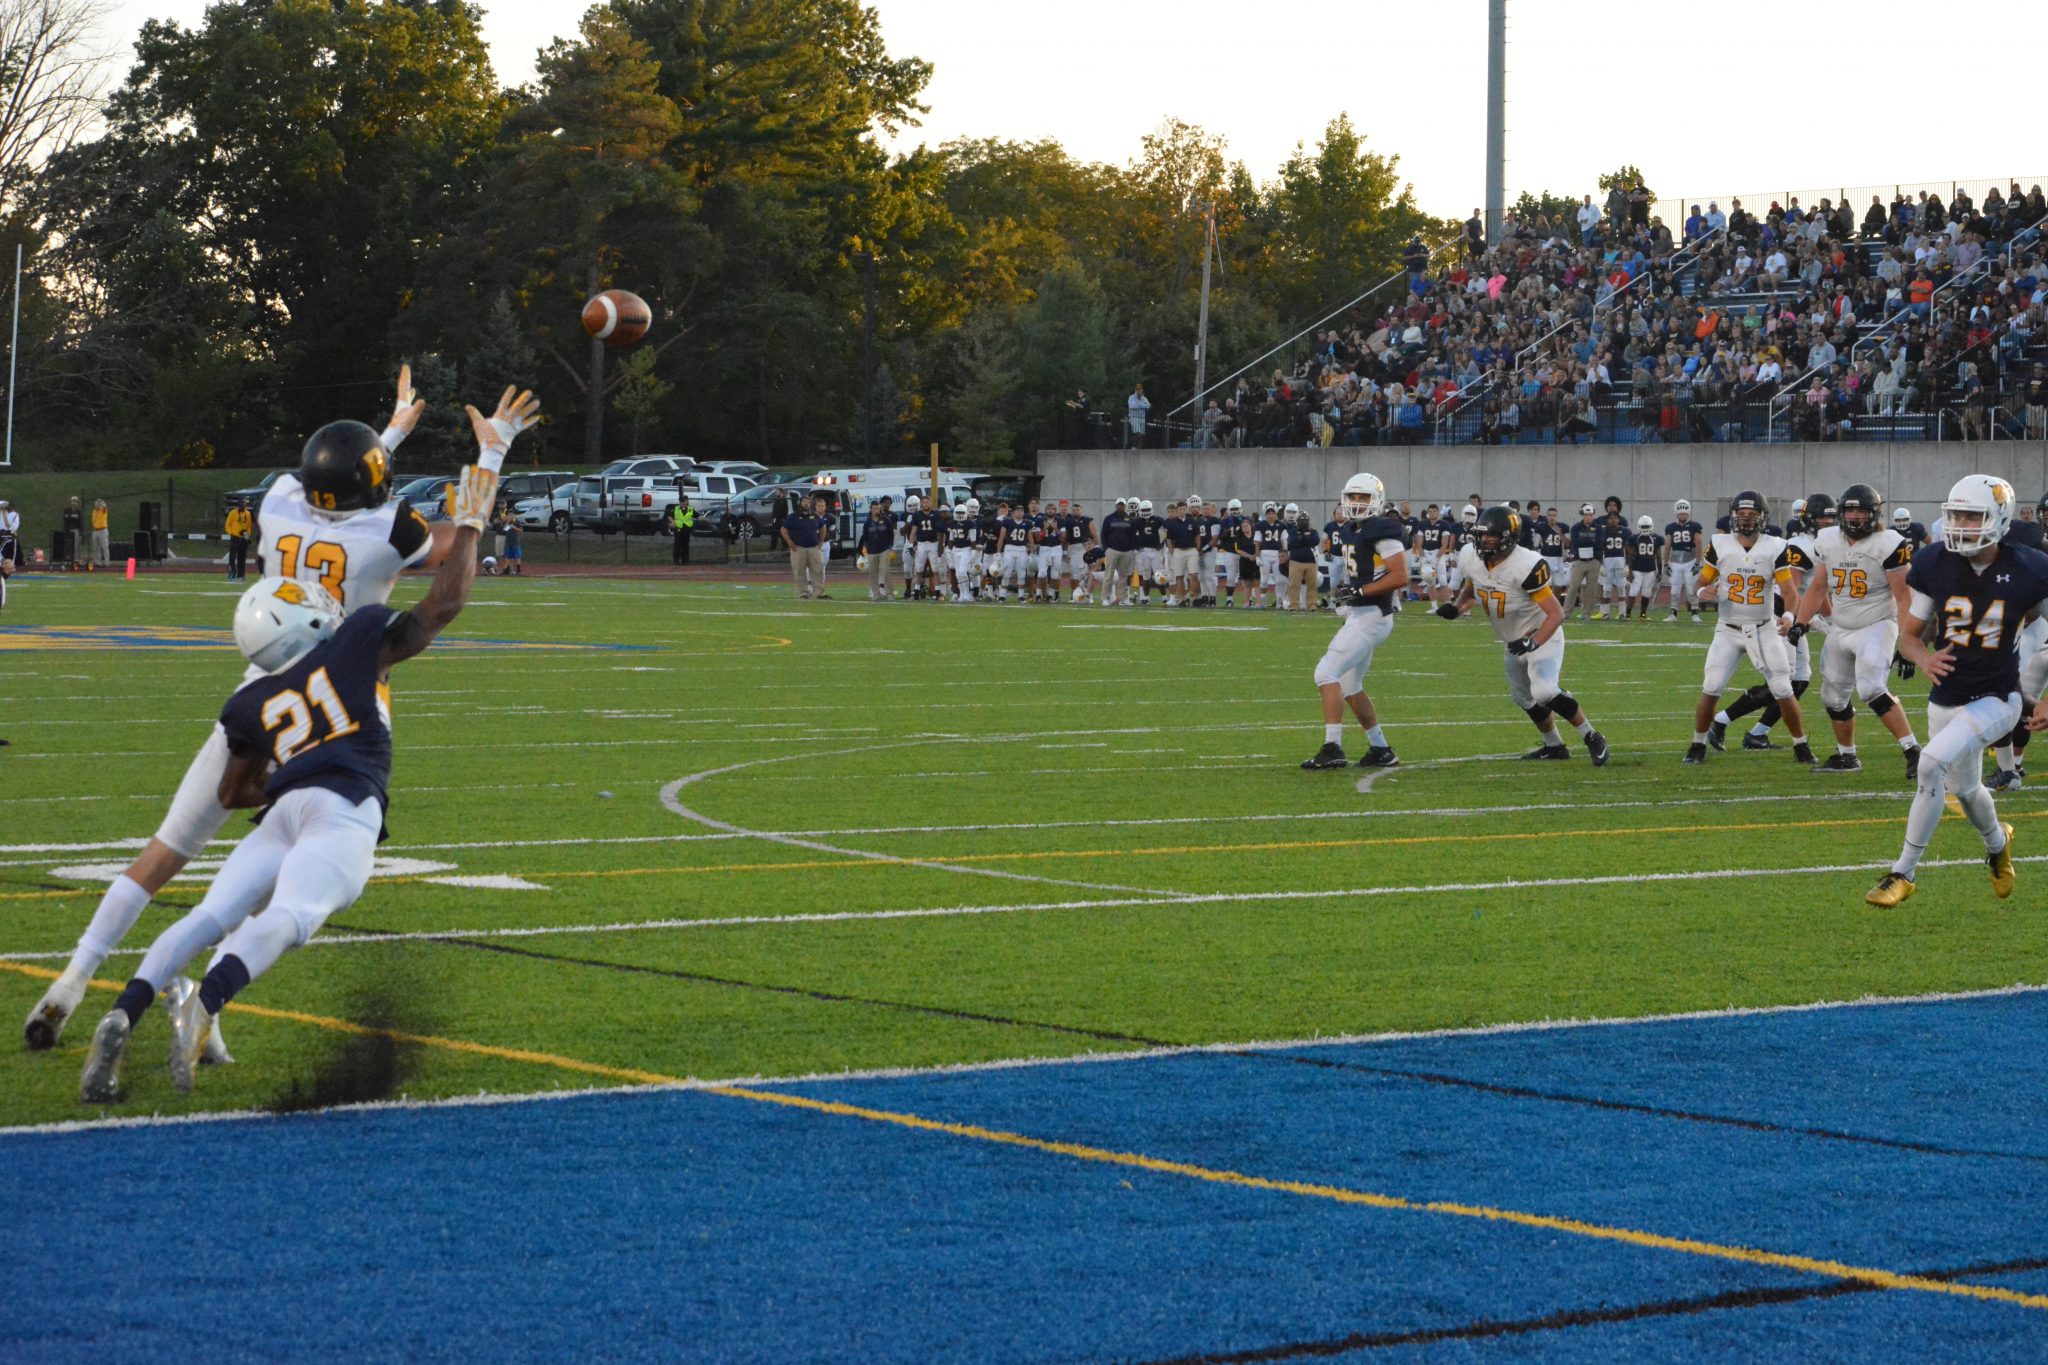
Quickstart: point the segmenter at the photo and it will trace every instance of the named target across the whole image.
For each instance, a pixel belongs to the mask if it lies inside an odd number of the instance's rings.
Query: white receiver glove
[[[395,452],[399,446],[414,430],[425,406],[424,400],[419,398],[412,385],[409,363],[402,365],[397,384],[397,396],[392,417],[380,437],[380,443],[387,454]]]
[[[540,409],[539,400],[529,391],[521,391],[509,385],[501,397],[497,411],[487,419],[473,406],[465,407],[479,446],[478,465],[495,473],[501,469],[504,458],[516,436],[536,422]]]
[[[454,486],[454,497],[450,515],[455,527],[477,529],[480,533],[495,509],[499,478],[497,471],[476,465],[464,466]]]

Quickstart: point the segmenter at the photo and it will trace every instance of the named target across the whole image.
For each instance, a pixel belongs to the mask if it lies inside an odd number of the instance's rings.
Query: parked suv
[[[499,501],[514,505],[532,498],[545,497],[562,485],[575,482],[576,474],[568,471],[519,471],[505,473],[501,476],[498,494]]]

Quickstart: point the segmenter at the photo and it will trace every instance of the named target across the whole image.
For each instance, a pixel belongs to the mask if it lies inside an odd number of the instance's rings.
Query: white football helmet
[[[1285,505],[1282,511],[1283,518],[1291,520],[1300,517],[1300,510],[1297,504],[1290,502]]]
[[[1461,510],[1461,521],[1467,525],[1476,523],[1480,510],[1468,504]]]
[[[1382,514],[1387,506],[1383,482],[1371,473],[1361,472],[1352,476],[1344,486],[1339,500],[1347,520],[1363,520]]]
[[[963,505],[968,516],[978,516],[981,510],[981,506],[978,500],[970,497]]]
[[[913,493],[906,495],[905,508],[907,512],[915,512],[921,510],[921,500],[918,494]]]
[[[251,586],[242,594],[234,614],[233,629],[238,648],[249,662],[268,673],[276,673],[292,664],[330,637],[344,616],[341,606],[323,586],[294,579],[268,576]]]
[[[1238,514],[1242,512],[1243,505],[1240,499],[1235,498],[1231,498],[1228,502],[1225,510],[1231,514]]]
[[[1909,508],[1899,507],[1893,512],[1892,521],[1894,527],[1902,531],[1911,525],[1912,515]]]
[[[1141,499],[1138,504],[1139,509],[1141,514],[1148,515],[1152,514],[1153,510],[1153,505],[1151,501],[1146,499]]]
[[[957,523],[965,523],[969,517],[968,503],[955,504],[952,510],[953,520]]]
[[[1966,555],[1973,555],[1998,544],[2003,538],[2012,521],[2017,498],[2013,487],[2006,479],[1973,473],[1954,484],[1942,506],[1943,536],[1947,550]],[[1958,517],[1969,518],[1970,524],[1958,525]]]
[[[1804,498],[1797,498],[1792,505],[1792,513],[1794,517],[1802,517],[1807,507],[1807,500]]]
[[[1279,505],[1270,500],[1263,503],[1261,515],[1276,513],[1279,511]]]
[[[1648,515],[1641,515],[1638,519],[1637,526],[1640,531],[1650,531],[1654,529],[1654,523],[1652,518]]]
[[[1690,514],[1692,508],[1689,500],[1683,499],[1679,499],[1674,504],[1674,513],[1681,514]]]

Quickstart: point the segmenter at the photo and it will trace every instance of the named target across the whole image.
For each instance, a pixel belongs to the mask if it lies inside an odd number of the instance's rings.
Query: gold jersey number
[[[270,698],[262,709],[261,718],[266,732],[276,732],[273,744],[274,761],[281,766],[305,751],[336,738],[356,732],[360,727],[349,714],[338,695],[324,667],[309,676],[304,692],[288,689]],[[314,713],[316,709],[326,724],[326,733],[314,737]]]
[[[1836,568],[1831,571],[1834,596],[1852,599],[1863,599],[1868,593],[1868,573],[1862,569],[1850,569]]]
[[[1724,599],[1731,605],[1743,605],[1760,606],[1766,603],[1770,580],[1762,575],[1747,575],[1739,573],[1732,573],[1725,576]]]
[[[282,562],[279,576],[295,579],[298,575],[302,546],[304,550],[304,568],[317,575],[321,584],[339,604],[346,606],[344,586],[347,573],[347,552],[345,547],[331,542],[315,540],[309,547],[303,546],[303,537],[296,535],[285,535],[278,540],[278,551]]]

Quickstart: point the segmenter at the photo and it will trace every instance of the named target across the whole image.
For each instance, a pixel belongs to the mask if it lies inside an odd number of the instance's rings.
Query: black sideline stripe
[[[1515,1320],[1480,1320],[1457,1326],[1396,1332],[1358,1333],[1343,1337],[1161,1359],[1148,1365],[1250,1365],[1294,1359],[1331,1357],[1364,1350],[1505,1337],[1720,1311],[1769,1307],[1869,1293],[1892,1292],[1884,1286],[1856,1280],[1837,1280],[1815,1285],[1732,1291],[1715,1295],[1596,1309],[1568,1309],[1537,1317]],[[2048,1269],[2048,1259],[2032,1258],[1967,1266],[1959,1269],[1911,1272],[1921,1279],[1952,1281]]]

